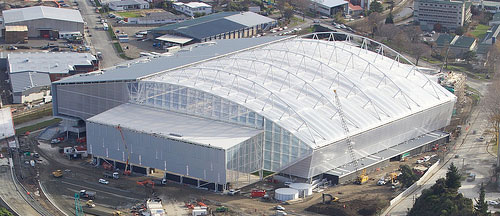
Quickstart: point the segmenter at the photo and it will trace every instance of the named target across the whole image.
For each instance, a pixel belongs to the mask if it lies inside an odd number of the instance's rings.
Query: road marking
[[[108,194],[110,195],[119,197],[124,198],[135,201],[136,201],[140,199],[131,198],[129,197],[116,194],[104,191],[93,188],[90,188],[94,191],[96,191],[102,193]],[[61,181],[61,183],[63,183],[77,187],[84,188],[88,188],[90,187],[78,185],[73,183],[70,183],[65,181]],[[80,190],[81,189],[76,189],[75,192],[79,192]]]

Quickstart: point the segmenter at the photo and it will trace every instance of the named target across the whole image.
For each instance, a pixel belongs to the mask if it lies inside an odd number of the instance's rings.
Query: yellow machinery
[[[63,172],[60,170],[56,170],[52,172],[52,174],[55,178],[59,178],[63,176]]]
[[[114,211],[112,214],[112,216],[122,216],[123,215],[121,211]]]
[[[369,179],[369,178],[366,174],[366,169],[363,169],[362,174],[358,176],[355,182],[357,184],[361,184],[359,185],[366,183]]]
[[[94,200],[89,200],[86,202],[86,206],[90,208],[96,207],[95,206],[95,205],[93,201]]]

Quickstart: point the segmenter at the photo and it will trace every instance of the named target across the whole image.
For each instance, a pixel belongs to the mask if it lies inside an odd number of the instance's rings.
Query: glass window
[[[264,159],[267,160],[271,160],[271,151],[269,151],[265,150],[264,153]]]

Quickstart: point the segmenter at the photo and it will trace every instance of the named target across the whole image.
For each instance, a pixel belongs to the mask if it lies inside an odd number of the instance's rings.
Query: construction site
[[[459,132],[456,128],[470,108],[470,100],[466,96],[455,115],[457,96],[423,73],[402,55],[380,43],[360,36],[337,32],[311,34],[301,37],[268,37],[225,40],[194,45],[189,51],[168,55],[140,58],[105,70],[67,77],[52,84],[53,115],[62,119],[61,124],[19,137],[19,148],[12,153],[14,162],[22,166],[15,170],[28,191],[40,191],[33,197],[53,215],[291,215],[378,215],[404,189],[398,181],[400,165],[408,165],[420,176],[445,154]],[[463,89],[462,83],[452,82],[456,89]]]

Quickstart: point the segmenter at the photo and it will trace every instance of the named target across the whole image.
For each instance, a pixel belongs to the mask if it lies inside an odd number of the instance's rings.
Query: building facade
[[[112,10],[117,11],[130,10],[149,9],[149,4],[147,1],[141,0],[121,0],[119,1],[113,1],[108,3],[109,8]]]
[[[187,15],[188,16],[195,16],[195,14],[206,15],[211,14],[212,12],[212,6],[202,2],[190,2],[188,3],[176,2],[174,3],[173,4],[173,8],[178,11]]]
[[[422,29],[428,31],[433,30],[436,24],[440,24],[442,28],[452,30],[465,25],[470,22],[472,16],[471,9],[471,3],[467,1],[439,0],[415,0],[414,3],[414,20],[419,23]]]
[[[32,7],[6,10],[2,12],[3,14],[5,26],[27,26],[28,30],[28,37],[59,38],[59,32],[80,32],[83,36],[84,32],[84,22],[79,10],[57,8],[42,6]]]

